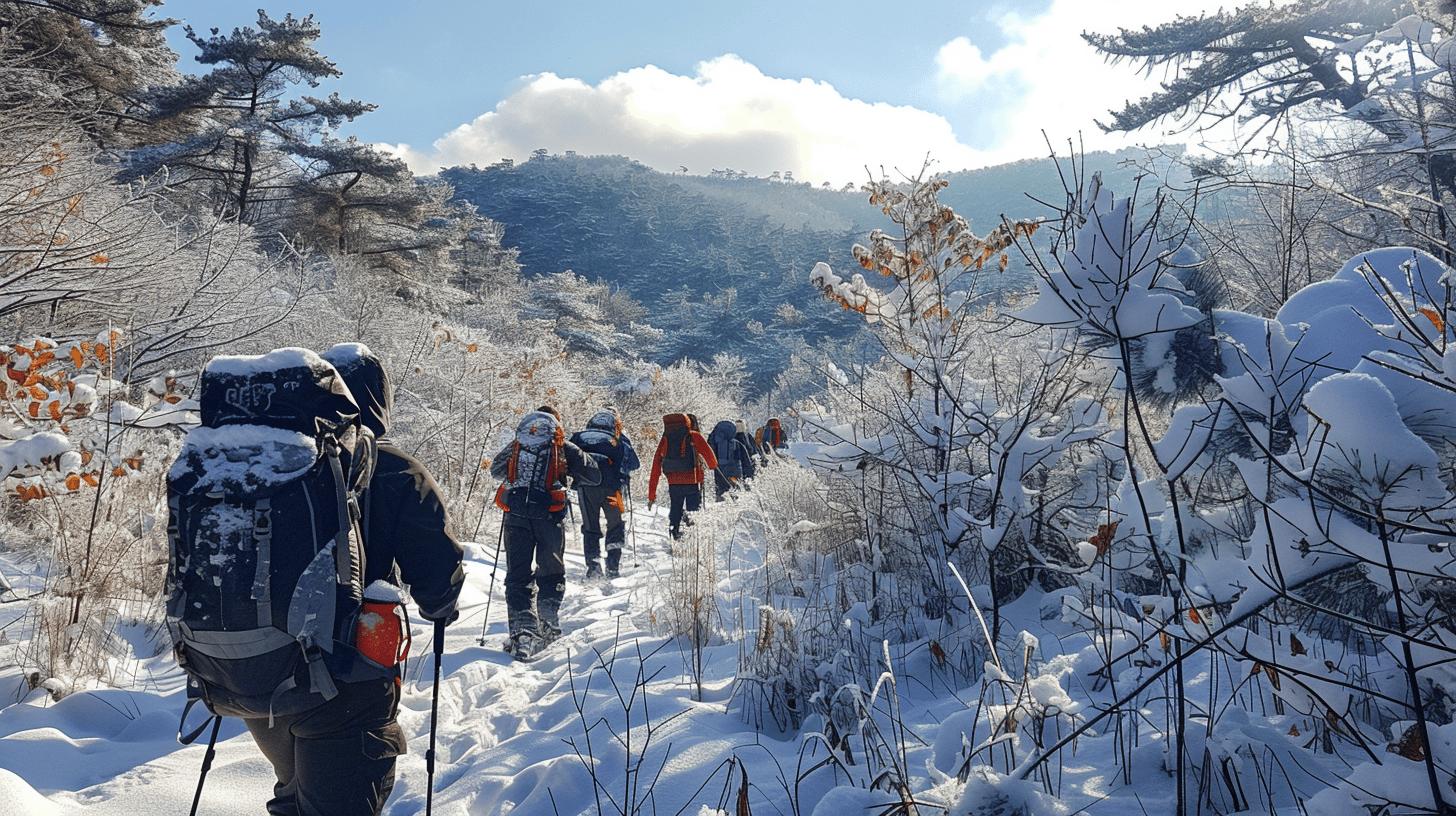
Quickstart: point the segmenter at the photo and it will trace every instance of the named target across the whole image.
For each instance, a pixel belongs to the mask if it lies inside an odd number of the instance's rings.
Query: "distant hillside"
[[[813,264],[822,260],[840,268],[850,263],[849,247],[884,219],[860,194],[759,178],[726,178],[664,174],[622,157],[543,156],[512,166],[449,168],[440,174],[484,214],[506,225],[505,243],[517,247],[526,273],[540,275],[566,270],[622,288],[649,308],[649,322],[667,332],[655,358],[665,362],[684,357],[706,361],[721,350],[744,356],[758,386],[767,385],[800,343],[851,342],[860,323],[826,304],[806,279]],[[1026,193],[1048,201],[1061,200],[1061,182],[1050,160],[1035,160],[952,174],[943,198],[982,232],[998,222],[1001,213],[1017,218],[1044,212]],[[1121,166],[1122,155],[1094,154],[1087,161],[1119,189],[1130,187],[1131,172]],[[1015,264],[1001,280],[1014,289],[1028,284],[1025,271]]]

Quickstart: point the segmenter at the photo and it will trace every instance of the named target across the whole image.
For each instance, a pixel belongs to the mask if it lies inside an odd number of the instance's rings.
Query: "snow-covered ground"
[[[570,546],[563,638],[532,664],[516,664],[501,650],[505,613],[498,573],[486,646],[479,645],[494,544],[469,545],[463,618],[449,630],[443,667],[435,809],[438,814],[623,814],[705,816],[733,813],[746,778],[750,811],[758,816],[845,816],[880,813],[899,799],[893,792],[846,785],[849,776],[828,763],[812,716],[803,734],[763,734],[747,724],[733,701],[741,642],[719,636],[704,651],[701,702],[685,639],[665,637],[659,616],[672,572],[663,511],[637,507],[638,554],[624,557],[625,576],[608,583],[582,583],[583,566],[575,533]],[[164,651],[160,656],[137,660],[134,688],[76,692],[54,704],[42,690],[0,711],[0,816],[50,816],[75,812],[130,815],[187,813],[204,749],[176,744],[177,718],[183,705],[182,677]],[[927,640],[891,649],[905,763],[923,813],[973,814],[1154,812],[1172,805],[1163,741],[1148,736],[1127,754],[1117,747],[1118,729],[1108,726],[1085,736],[1055,773],[1063,803],[1037,796],[1030,784],[972,777],[972,794],[961,800],[961,786],[950,779],[961,759],[963,738],[974,745],[987,738],[972,729],[978,687],[965,688],[933,658]],[[1006,619],[1036,632],[1047,655],[1030,693],[1073,709],[1110,693],[1093,680],[1098,663],[1086,633],[1061,618],[1061,593],[1031,594],[1005,608]],[[430,696],[430,628],[418,624],[399,719],[411,739],[386,813],[405,816],[424,812]],[[237,720],[226,721],[200,812],[214,816],[261,813],[272,783],[271,770]],[[733,542],[713,541],[722,579],[715,588],[727,621],[742,582],[751,581],[759,558],[747,536],[735,534]],[[1196,699],[1211,679],[1206,659],[1190,662],[1190,698]],[[1270,726],[1247,729],[1276,744],[1289,724],[1277,718]],[[132,639],[139,654],[157,646],[139,631]],[[862,742],[851,774],[867,775]],[[872,708],[889,711],[887,683]],[[1067,724],[1047,723],[1049,742]],[[1149,709],[1142,716],[1156,722],[1163,712]],[[586,770],[588,754],[600,787]]]
[[[652,516],[639,507],[637,567],[630,552],[624,560],[627,574],[609,584],[580,582],[584,569],[577,544],[570,547],[563,639],[532,664],[514,664],[501,649],[505,609],[497,580],[486,647],[479,644],[494,543],[469,546],[462,619],[448,630],[441,696],[436,812],[441,814],[598,813],[616,813],[621,803],[635,799],[646,813],[697,815],[703,803],[716,807],[725,798],[726,761],[736,755],[748,771],[756,813],[787,812],[777,762],[793,762],[798,740],[778,742],[753,732],[729,706],[737,646],[708,649],[702,702],[695,701],[686,652],[654,630],[651,599],[669,566],[662,509]],[[62,814],[81,809],[98,814],[186,813],[204,752],[202,746],[181,747],[175,742],[183,678],[165,655],[140,661],[145,689],[77,692],[53,704],[42,691],[0,711],[0,816]],[[272,785],[271,771],[238,721],[226,721],[200,812],[217,815],[260,813]],[[430,700],[430,628],[419,624],[399,718],[410,737],[410,753],[399,761],[396,787],[387,814],[423,813]],[[569,740],[586,753],[587,726],[603,790],[596,790]],[[619,691],[633,708],[632,749],[613,741],[609,728],[622,735],[625,717]],[[643,754],[643,700],[655,731]],[[640,666],[645,666],[648,694],[631,697]],[[601,665],[611,664],[612,685]]]

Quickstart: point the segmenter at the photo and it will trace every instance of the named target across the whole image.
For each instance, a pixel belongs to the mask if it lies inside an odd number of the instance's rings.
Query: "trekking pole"
[[[494,585],[502,548],[504,525],[504,518],[498,531],[498,537],[492,563],[492,568],[487,589],[487,599],[481,633],[479,640],[479,646],[484,647],[487,641],[490,608],[492,602]]]
[[[433,798],[436,752],[436,737],[439,701],[439,693],[442,659],[444,652],[444,639],[446,628],[446,621],[435,621],[433,650],[434,656],[433,682],[430,724],[429,747],[426,754],[427,786],[426,816],[431,816]]]
[[[197,815],[206,779],[209,773],[216,754],[215,746],[222,720],[221,716],[213,716],[213,725],[201,769],[190,812],[190,816]]]
[[[634,503],[632,499],[632,488],[629,474],[625,487],[625,491],[627,503],[629,536],[631,540],[634,562],[633,567],[641,567],[640,557],[638,553],[637,540],[635,534],[635,512]]]

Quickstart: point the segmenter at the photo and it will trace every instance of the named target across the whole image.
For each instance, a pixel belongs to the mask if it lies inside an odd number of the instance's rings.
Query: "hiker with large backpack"
[[[769,456],[776,455],[778,451],[787,448],[787,439],[780,420],[775,417],[768,420],[762,430],[762,448],[764,453]]]
[[[215,357],[202,372],[199,399],[202,426],[190,431],[168,478],[169,523],[168,621],[178,662],[188,676],[189,705],[201,700],[214,715],[242,717],[278,777],[269,813],[314,816],[379,813],[393,786],[395,757],[405,751],[405,736],[395,721],[403,660],[408,650],[408,622],[398,581],[407,581],[424,614],[442,624],[453,618],[461,582],[461,550],[450,535],[439,494],[393,484],[394,455],[377,456],[375,437],[337,369],[305,349],[281,349],[258,357]],[[401,517],[397,529],[379,529],[371,503]],[[372,407],[388,409],[384,380]]]
[[[670,532],[674,540],[681,538],[681,528],[688,513],[700,510],[704,475],[700,459],[711,469],[716,470],[719,464],[712,448],[698,431],[694,429],[690,415],[678,413],[663,416],[664,432],[655,453],[649,481],[648,494],[649,506],[655,504],[660,477],[666,473],[670,500],[669,519]]]
[[[731,420],[722,420],[715,425],[708,438],[708,442],[714,452],[718,465],[713,471],[715,482],[717,500],[722,501],[727,493],[736,487],[754,468],[750,450],[741,444],[737,425]]]
[[[503,536],[507,565],[505,588],[510,636],[509,649],[518,660],[530,660],[546,645],[560,635],[559,610],[565,592],[565,519],[568,504],[567,491],[572,486],[598,486],[602,473],[595,460],[566,438],[559,415],[548,408],[527,414],[519,423],[514,438],[492,461],[491,474],[501,482],[495,501],[503,512]]]
[[[569,440],[596,461],[601,472],[601,482],[597,485],[578,485],[577,490],[582,513],[581,528],[588,579],[603,575],[601,561],[602,519],[605,515],[606,577],[613,578],[619,576],[622,551],[626,538],[626,526],[622,517],[627,508],[624,487],[630,489],[630,473],[640,468],[640,460],[628,437],[622,430],[621,421],[615,410],[608,408],[597,412],[588,422],[586,429],[573,434]]]

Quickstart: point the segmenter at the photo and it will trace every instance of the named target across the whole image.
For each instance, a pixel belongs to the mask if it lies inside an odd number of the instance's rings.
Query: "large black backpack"
[[[202,373],[199,397],[202,425],[188,433],[168,480],[170,558],[167,612],[178,661],[189,677],[189,696],[202,699],[215,714],[254,718],[305,712],[337,695],[337,683],[364,669],[353,650],[355,627],[363,599],[364,553],[360,531],[359,494],[368,484],[375,460],[374,439],[359,423],[359,411],[337,371],[310,350],[282,348],[260,357],[215,357]]]
[[[601,475],[601,483],[594,488],[609,495],[621,487],[623,480],[620,465],[622,450],[616,415],[608,411],[602,411],[593,416],[585,429],[573,435],[572,440],[583,452],[592,456],[598,463]]]
[[[711,433],[708,441],[713,449],[718,463],[719,471],[725,476],[731,478],[739,478],[743,475],[740,457],[738,453],[737,427],[731,420],[723,420],[716,425]]]

